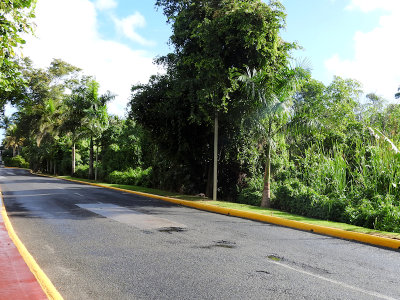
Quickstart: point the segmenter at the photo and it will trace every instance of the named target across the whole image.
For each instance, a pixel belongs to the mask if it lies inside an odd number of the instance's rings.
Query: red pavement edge
[[[0,300],[9,300],[13,299],[24,300],[48,299],[42,288],[17,249],[10,237],[6,228],[2,214],[0,212]],[[4,209],[0,202],[0,209],[3,213]]]

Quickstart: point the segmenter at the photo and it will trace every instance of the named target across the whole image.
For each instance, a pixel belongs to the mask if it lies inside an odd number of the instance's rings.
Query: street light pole
[[[218,157],[218,112],[216,109],[215,114],[214,134],[214,161],[213,180],[213,200],[216,201],[217,199],[217,177]]]

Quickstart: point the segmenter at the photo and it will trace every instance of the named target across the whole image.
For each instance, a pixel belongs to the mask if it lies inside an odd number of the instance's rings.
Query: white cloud
[[[127,37],[133,41],[145,46],[150,46],[154,45],[154,42],[148,40],[139,35],[136,31],[137,28],[141,28],[145,26],[146,24],[145,18],[138,12],[135,12],[134,14],[122,19],[119,19],[115,17],[113,19],[117,28],[117,30]]]
[[[345,8],[348,10],[355,10],[359,9],[363,12],[369,12],[380,9],[388,11],[392,11],[394,9],[399,8],[399,4],[400,4],[398,0],[350,0],[350,4]]]
[[[60,58],[78,67],[82,68],[85,74],[94,76],[100,84],[102,91],[109,90],[118,96],[109,106],[109,112],[123,116],[130,92],[131,85],[139,82],[146,83],[150,75],[155,74],[159,71],[158,67],[152,64],[152,58],[142,51],[136,51],[123,44],[112,41],[102,39],[97,31],[96,12],[95,5],[88,0],[40,0],[37,5],[36,13],[37,17],[35,21],[37,25],[36,34],[38,38],[29,38],[24,50],[24,55],[31,57],[36,66],[44,68],[48,66],[53,58]]]
[[[95,7],[99,10],[109,10],[114,8],[117,7],[117,2],[114,0],[96,0],[95,3]]]
[[[400,46],[400,41],[398,38],[398,30],[400,27],[400,1],[396,0],[352,0],[347,9],[360,10],[363,12],[368,12],[380,9],[385,11],[385,15],[380,16],[379,26],[368,32],[356,32],[354,36],[354,48],[355,50],[353,59],[342,59],[336,54],[325,61],[325,66],[332,74],[359,80],[363,84],[365,92],[374,92],[390,100],[394,100],[394,95],[400,82],[400,56],[399,52]]]

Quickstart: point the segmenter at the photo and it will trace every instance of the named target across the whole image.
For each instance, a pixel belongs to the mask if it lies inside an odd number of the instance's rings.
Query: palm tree
[[[239,76],[238,80],[244,84],[246,92],[249,98],[255,102],[257,108],[251,117],[255,122],[252,126],[256,136],[264,147],[266,161],[265,166],[261,207],[271,207],[271,148],[274,143],[274,137],[285,128],[290,120],[290,109],[293,94],[300,86],[303,79],[309,76],[309,71],[301,66],[292,68],[287,68],[276,74],[275,78],[272,82],[268,80],[269,75],[262,70],[252,70],[247,69],[247,73]]]
[[[89,137],[90,141],[89,170],[89,178],[93,178],[94,145],[94,140],[97,139],[108,126],[108,117],[106,103],[115,97],[109,92],[103,95],[99,95],[99,85],[96,81],[89,77],[85,77],[81,82],[79,86],[73,90],[70,98],[66,101],[68,109],[65,116],[64,128],[71,133],[73,145],[72,154],[72,175],[75,171],[75,145],[76,141],[83,136]]]
[[[62,118],[63,122],[61,126],[61,131],[66,133],[70,135],[72,143],[71,160],[72,163],[71,168],[71,176],[73,176],[75,172],[76,168],[76,143],[78,142],[82,135],[81,129],[82,125],[83,113],[84,108],[83,105],[83,98],[81,94],[78,89],[75,89],[69,97],[65,100],[66,109],[63,114]]]
[[[17,134],[17,126],[15,125],[11,125],[6,132],[5,143],[5,148],[9,149],[12,148],[13,152],[13,157],[17,156],[17,151],[19,155],[19,148],[22,147],[25,140],[25,138],[21,137]]]
[[[64,101],[66,108],[62,116],[63,122],[61,126],[61,131],[70,135],[72,143],[71,159],[72,163],[71,168],[71,176],[73,176],[75,172],[76,168],[76,143],[81,139],[84,134],[82,130],[83,124],[83,120],[85,117],[85,110],[88,109],[89,103],[85,100],[87,99],[86,92],[87,85],[91,78],[89,77],[83,77],[79,83],[72,87],[72,93]]]
[[[90,102],[90,107],[85,110],[85,116],[83,120],[83,126],[84,130],[90,138],[90,146],[89,169],[89,178],[93,178],[94,145],[94,141],[96,141],[107,128],[109,124],[107,109],[106,103],[115,97],[109,92],[100,96],[99,97],[98,92],[99,84],[94,80],[88,83],[88,93],[87,95]],[[98,145],[96,145],[96,159],[94,179],[97,180]]]
[[[13,120],[12,117],[9,117],[5,115],[3,115],[0,125],[0,128],[2,128],[7,131],[7,130],[10,126],[11,125],[13,124]]]

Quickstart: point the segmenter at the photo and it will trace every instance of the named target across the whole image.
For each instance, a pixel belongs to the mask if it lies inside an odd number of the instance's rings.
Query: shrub
[[[395,199],[393,195],[387,195],[384,197],[380,195],[376,195],[372,200],[363,199],[356,205],[349,205],[346,209],[346,213],[350,222],[355,225],[386,231],[400,232],[400,207],[393,204]]]
[[[134,185],[146,187],[150,187],[151,183],[151,177],[152,169],[151,167],[147,169],[144,170],[139,167],[135,169],[129,168],[128,170],[124,171],[113,171],[108,177],[108,179],[110,183],[130,185]]]
[[[292,179],[286,181],[276,189],[276,196],[273,202],[273,207],[284,210],[288,212],[305,216],[329,220],[342,221],[344,218],[344,213],[347,202],[345,197],[333,198],[323,195],[321,195],[311,188],[306,186],[297,179]]]
[[[29,168],[29,164],[22,156],[18,155],[17,156],[9,158],[10,157],[5,157],[4,160],[5,165],[9,167],[16,167],[25,168]]]
[[[260,177],[248,178],[246,178],[244,183],[244,187],[240,189],[238,194],[237,201],[237,202],[256,206],[260,206],[262,197],[263,181],[263,179],[261,175]]]
[[[87,165],[78,165],[75,169],[74,177],[75,176],[81,178],[85,178],[87,179],[89,175],[89,166]]]

